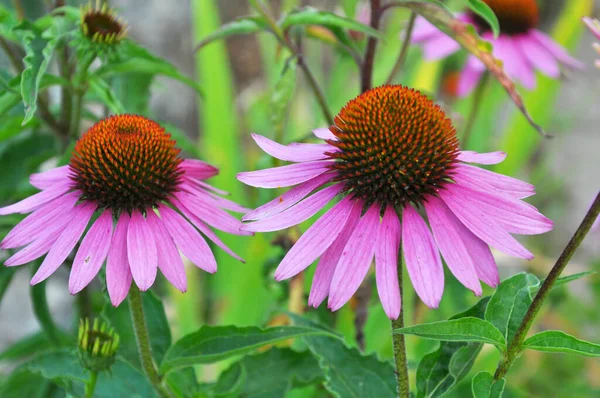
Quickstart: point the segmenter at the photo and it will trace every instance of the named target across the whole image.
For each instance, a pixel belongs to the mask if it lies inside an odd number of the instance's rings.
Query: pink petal
[[[214,243],[223,250],[231,256],[235,258],[244,263],[246,261],[235,253],[228,247],[225,244],[210,228],[197,217],[181,202],[175,199],[171,199],[171,201],[175,207],[181,211],[192,223],[196,228],[206,236]]]
[[[463,164],[460,164],[455,167],[453,178],[458,178],[467,181],[472,184],[479,185],[482,187],[490,186],[502,192],[507,195],[521,199],[531,196],[535,194],[535,188],[532,184],[507,176],[477,167]]]
[[[488,244],[507,254],[520,258],[531,259],[535,256],[527,250],[487,214],[480,209],[472,206],[471,201],[461,195],[458,195],[448,189],[443,189],[438,192],[439,195],[461,222],[473,233],[482,240]]]
[[[336,266],[330,288],[328,306],[332,311],[336,311],[346,303],[358,289],[365,277],[369,269],[374,257],[377,236],[380,224],[380,209],[378,205],[373,205],[360,220],[349,239]]]
[[[194,183],[208,191],[211,191],[219,195],[227,196],[231,194],[230,193],[226,191],[217,188],[209,184],[202,181],[194,180],[193,181]]]
[[[311,217],[319,211],[340,192],[342,188],[342,184],[335,184],[315,193],[306,199],[294,206],[278,214],[271,217],[262,219],[251,223],[242,225],[242,230],[257,232],[268,232],[280,230],[296,225],[306,220]]]
[[[319,128],[312,131],[314,135],[318,138],[325,140],[337,140],[337,137],[331,132],[329,128]]]
[[[216,272],[217,268],[217,264],[209,246],[199,233],[179,214],[170,208],[164,205],[159,205],[159,213],[166,228],[169,234],[181,252],[193,263],[200,268],[210,273]]]
[[[97,207],[94,203],[87,202],[75,207],[72,213],[72,219],[62,232],[50,250],[36,273],[31,280],[31,285],[34,285],[44,280],[57,270],[60,265],[64,262],[75,246],[81,237]]]
[[[456,52],[461,48],[459,43],[445,34],[441,34],[433,37],[423,43],[424,57],[427,60],[431,61],[443,59]]]
[[[128,260],[127,247],[127,234],[130,218],[127,212],[122,212],[119,217],[112,239],[107,257],[106,272],[106,281],[108,293],[111,300],[112,305],[116,307],[124,300],[128,293],[131,285],[132,277]]]
[[[460,76],[457,89],[457,94],[460,98],[466,96],[472,92],[479,82],[483,73],[485,69],[482,69],[478,66],[483,65],[475,56],[469,56],[466,64]]]
[[[71,182],[66,182],[64,183],[56,184],[49,188],[26,198],[12,205],[0,208],[0,215],[5,215],[15,213],[21,213],[21,214],[30,212],[50,201],[64,194],[72,188],[70,188]]]
[[[351,201],[350,197],[346,197],[334,206],[313,224],[300,238],[296,243],[288,252],[279,265],[275,273],[275,279],[279,281],[290,278],[303,270],[319,257],[335,240],[341,232],[351,213],[354,202]]]
[[[500,279],[497,266],[489,247],[486,243],[477,237],[461,223],[464,227],[458,229],[465,244],[474,263],[476,272],[479,279],[491,287],[496,287],[500,284]]]
[[[26,217],[9,232],[0,245],[1,248],[6,249],[19,247],[30,243],[37,239],[49,229],[57,225],[66,225],[61,222],[66,221],[64,216],[71,212],[73,207],[78,199],[78,195],[74,192],[62,196],[51,201],[45,204]]]
[[[5,266],[9,267],[22,265],[30,262],[46,254],[53,246],[57,239],[55,234],[45,234],[38,239],[16,253],[6,260]]]
[[[554,41],[553,39],[544,33],[538,30],[531,30],[529,33],[533,39],[537,41],[540,44],[554,56],[557,60],[571,68],[578,69],[585,69],[585,65],[579,61],[569,55],[565,49]]]
[[[413,32],[411,36],[411,43],[421,43],[428,40],[432,39],[439,35],[445,35],[436,26],[432,24],[423,17],[419,16],[415,21]],[[404,37],[404,34],[401,36]]]
[[[74,260],[70,274],[69,283],[69,290],[71,294],[76,294],[88,285],[98,273],[108,253],[112,236],[113,219],[111,210],[105,210],[99,218],[94,223],[82,241]]]
[[[333,163],[330,161],[312,161],[314,162],[300,163],[250,172],[246,172],[238,173],[237,178],[240,181],[251,186],[265,188],[278,188],[296,185],[309,180],[322,174],[330,170]]]
[[[499,151],[486,153],[479,153],[472,151],[460,151],[457,157],[457,160],[464,162],[480,164],[489,165],[498,164],[502,162],[508,155],[504,152]]]
[[[217,196],[201,187],[200,188],[197,184],[193,184],[188,181],[185,181],[179,185],[179,190],[184,190],[189,193],[197,197],[204,202],[211,203],[212,205],[223,209],[241,213],[246,213],[251,210],[244,207],[228,199]]]
[[[320,160],[329,158],[329,156],[324,153],[338,150],[336,148],[328,144],[318,144],[296,143],[288,146],[282,145],[263,136],[253,133],[252,137],[260,148],[265,152],[273,157],[286,161],[295,162],[303,162]]]
[[[191,159],[186,159],[181,162],[180,167],[185,173],[184,176],[202,180],[207,179],[214,176],[218,174],[219,170],[215,167],[207,163],[203,162],[199,160]]]
[[[158,261],[157,246],[152,228],[139,210],[134,210],[131,215],[128,227],[127,236],[127,255],[133,279],[140,290],[145,291],[151,287],[156,277]],[[148,209],[149,212],[154,210]]]
[[[178,251],[171,237],[165,227],[161,219],[151,210],[147,215],[147,222],[154,233],[157,244],[158,267],[169,282],[182,292],[187,292],[187,282],[184,264]]]
[[[449,208],[440,199],[430,196],[425,204],[425,208],[436,243],[453,275],[466,287],[473,291],[477,295],[482,295],[482,289],[476,272],[475,263],[478,259],[473,259],[470,254],[467,245],[462,239],[461,229],[466,229],[458,219],[454,216]]]
[[[586,16],[582,18],[582,20],[588,28],[593,34],[597,39],[600,39],[600,24],[597,20]]]
[[[320,258],[314,274],[310,293],[308,301],[309,305],[314,307],[318,307],[329,293],[329,291],[334,272],[344,249],[358,222],[362,211],[362,206],[359,204],[355,204],[352,209],[344,226],[341,232],[336,239]]]
[[[40,173],[32,174],[29,179],[31,185],[41,190],[49,188],[56,184],[60,184],[65,182],[69,182],[70,171],[70,166],[67,165],[55,168]]]
[[[269,202],[248,213],[242,217],[243,221],[255,220],[276,215],[289,208],[300,201],[315,189],[328,182],[334,176],[331,174],[322,174],[295,187],[289,190],[280,196]]]
[[[401,226],[395,210],[392,205],[387,206],[379,231],[375,250],[376,276],[376,281],[378,294],[386,315],[391,319],[397,319],[400,313],[401,307],[401,300],[398,279],[398,261],[401,232]]]
[[[530,90],[534,89],[536,85],[535,70],[533,66],[528,62],[526,56],[522,52],[514,37],[512,37],[508,43],[510,49],[513,55],[512,60],[515,64],[515,68],[517,75],[516,77],[521,83],[524,87]]]
[[[515,41],[521,52],[524,56],[528,63],[546,75],[553,78],[560,78],[560,70],[559,65],[552,53],[550,52],[536,40],[528,35],[523,35],[515,37]]]
[[[431,308],[437,308],[442,297],[444,286],[444,275],[443,268],[440,256],[432,235],[429,229],[419,214],[413,209],[411,205],[407,205],[403,210],[403,223],[402,227],[403,251],[407,270],[413,285],[417,294],[426,305]]]

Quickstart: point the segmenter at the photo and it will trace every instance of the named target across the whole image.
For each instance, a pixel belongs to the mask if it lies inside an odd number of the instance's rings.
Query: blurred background
[[[177,66],[185,75],[196,78],[206,93],[202,99],[191,89],[169,78],[152,78],[151,90],[127,91],[126,80],[121,95],[127,94],[141,104],[133,109],[171,125],[189,137],[188,155],[198,156],[222,169],[214,184],[232,193],[232,198],[250,207],[267,202],[273,193],[248,189],[233,179],[236,172],[272,166],[271,159],[261,154],[249,139],[251,131],[288,142],[305,137],[311,129],[326,125],[301,73],[284,69],[286,57],[269,34],[237,36],[224,42],[215,42],[194,53],[195,44],[221,24],[251,13],[246,0],[113,0],[109,2],[129,24],[129,37]],[[585,15],[598,16],[599,0],[538,0],[543,16],[541,27],[588,67],[582,72],[567,72],[561,81],[553,81],[538,74],[537,90],[523,93],[527,108],[554,138],[542,140],[526,122],[497,83],[490,88],[470,141],[464,148],[474,150],[505,150],[510,156],[500,171],[535,183],[538,193],[531,202],[557,223],[554,232],[527,239],[537,258],[528,263],[496,254],[503,279],[525,269],[543,278],[583,217],[600,186],[600,117],[598,98],[600,94],[600,71],[593,66],[599,55],[592,50],[593,37],[579,20]],[[294,229],[284,235],[266,234],[252,238],[228,238],[227,242],[248,261],[244,265],[220,255],[218,274],[209,277],[189,268],[190,291],[185,295],[162,289],[176,337],[196,329],[201,323],[259,325],[278,322],[274,310],[291,306],[286,300],[288,284],[274,284],[271,275],[289,241],[299,234]],[[552,357],[529,351],[509,376],[512,385],[528,392],[507,391],[508,396],[600,396],[600,360],[571,357]],[[557,290],[538,323],[541,328],[561,329],[600,343],[600,276],[593,275]],[[350,57],[332,45],[308,39],[302,43],[304,54],[325,92],[331,108],[335,114],[344,103],[359,93],[358,72]],[[411,47],[405,68],[396,81],[425,91],[449,109],[460,132],[471,104],[469,99],[455,99],[445,80],[462,61],[463,54],[443,62],[422,62],[420,49]],[[40,330],[29,304],[28,273],[24,266],[15,276],[0,305],[0,349]],[[477,301],[448,275],[449,282],[439,311],[428,310],[409,296],[407,302],[409,323],[444,319]],[[382,84],[400,49],[400,33],[409,15],[402,10],[387,13],[383,26],[386,38],[378,48],[374,84]],[[389,324],[378,303],[374,289],[366,289],[369,314],[365,328],[366,350],[378,352],[383,359],[390,357]],[[48,280],[47,289],[52,314],[65,328],[72,327],[78,299],[69,296],[66,287],[68,274],[64,269]],[[589,235],[565,273],[569,274],[600,269],[600,231]],[[275,15],[295,7],[309,5],[343,14],[353,9],[357,18],[364,5],[356,1],[315,1],[285,0],[269,2]],[[355,324],[352,304],[336,313],[336,326],[354,345]],[[410,338],[409,349],[413,360],[434,349],[436,343]],[[27,16],[40,16],[51,1],[22,0]],[[292,99],[283,117],[273,113],[274,97],[283,93]],[[492,371],[497,361],[496,351],[488,347],[479,360],[484,368]],[[0,163],[20,160],[19,153],[6,146],[0,146]],[[91,306],[101,305],[96,295],[102,287],[98,282],[91,294]],[[0,54],[0,66],[7,67],[8,61]],[[0,171],[0,179],[10,175],[10,170]],[[12,1],[2,0],[0,4],[11,8]],[[310,276],[298,282],[310,286]],[[0,360],[0,374],[8,370]],[[209,380],[217,369],[205,372]],[[0,193],[1,202],[12,199]],[[462,396],[465,390],[457,389],[455,396]]]

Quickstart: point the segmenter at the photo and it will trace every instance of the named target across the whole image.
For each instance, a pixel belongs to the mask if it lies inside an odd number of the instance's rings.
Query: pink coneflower
[[[5,266],[24,265],[48,253],[31,281],[32,285],[45,280],[63,263],[80,240],[92,218],[98,216],[83,238],[74,258],[69,280],[69,291],[75,295],[91,282],[106,259],[106,283],[112,304],[116,306],[127,296],[132,278],[142,291],[151,288],[159,268],[170,283],[184,293],[187,285],[184,267],[179,251],[200,268],[210,273],[216,272],[217,265],[211,250],[199,231],[234,257],[238,258],[211,230],[208,226],[239,235],[240,222],[223,209],[244,212],[244,208],[217,195],[219,191],[202,181],[219,173],[215,167],[197,160],[181,159],[175,141],[155,122],[140,116],[118,115],[102,120],[87,131],[76,145],[69,164],[30,177],[31,184],[42,191],[17,203],[0,209],[0,215],[32,212],[10,232],[0,244],[1,249],[24,247],[7,260]]]
[[[550,37],[536,28],[539,18],[538,6],[535,0],[483,0],[494,12],[499,20],[501,33],[498,38],[494,38],[492,32],[486,22],[475,14],[470,12],[457,15],[458,20],[475,25],[482,38],[492,43],[494,56],[502,61],[505,71],[510,78],[519,82],[528,89],[533,89],[536,84],[535,71],[538,70],[551,78],[560,78],[560,65],[572,68],[584,68],[580,62],[569,56],[567,52]],[[413,43],[419,43],[423,46],[425,59],[434,60],[443,58],[459,50],[460,45],[423,18],[418,18],[412,38]],[[464,96],[470,93],[479,81],[485,69],[485,65],[474,56],[470,54],[462,72],[458,87],[458,96]]]
[[[584,17],[583,20],[586,25],[596,38],[600,40],[600,21],[597,19],[593,19],[588,17]],[[596,51],[596,52],[600,53],[600,44],[596,42],[594,44],[593,42],[593,47]],[[596,67],[600,68],[600,60],[597,60],[595,64],[596,64]]]
[[[249,185],[262,188],[295,187],[268,203],[245,215],[244,230],[259,232],[280,230],[300,223],[314,215],[336,197],[342,198],[308,229],[286,255],[275,272],[275,279],[280,281],[298,274],[319,258],[308,303],[316,308],[329,295],[328,307],[335,311],[344,305],[356,291],[367,274],[374,257],[376,281],[380,299],[387,315],[393,319],[398,317],[401,305],[397,277],[397,258],[401,239],[407,269],[417,294],[429,307],[438,307],[444,288],[444,275],[440,251],[449,268],[459,281],[478,295],[482,293],[480,280],[493,287],[499,283],[498,271],[488,245],[513,256],[530,259],[534,256],[512,237],[510,233],[537,234],[549,231],[553,224],[532,206],[520,200],[534,194],[534,187],[524,182],[473,166],[467,163],[496,164],[506,157],[500,152],[482,154],[459,150],[455,129],[439,106],[417,91],[400,86],[383,86],[367,91],[349,102],[335,118],[335,124],[328,129],[318,129],[313,132],[323,143],[281,145],[262,136],[254,135],[255,142],[270,155],[294,164],[259,171],[240,173],[237,179]],[[422,216],[429,218],[429,227]]]

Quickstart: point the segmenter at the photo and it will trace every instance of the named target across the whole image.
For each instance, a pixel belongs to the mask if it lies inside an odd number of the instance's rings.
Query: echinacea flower
[[[554,224],[522,199],[535,194],[533,185],[468,164],[497,164],[507,156],[502,152],[482,153],[459,151],[455,128],[439,106],[417,91],[396,85],[373,88],[352,100],[339,112],[331,128],[314,130],[314,134],[324,142],[318,144],[296,143],[284,146],[259,135],[253,136],[257,144],[270,155],[294,164],[257,171],[240,173],[237,179],[249,185],[262,188],[295,187],[275,199],[245,215],[245,231],[261,232],[280,230],[301,223],[317,213],[336,197],[341,199],[309,228],[284,257],[275,272],[275,279],[279,281],[293,277],[319,258],[308,302],[316,308],[329,295],[328,306],[333,312],[343,306],[356,291],[367,274],[374,257],[377,289],[386,314],[393,319],[398,317],[401,305],[398,284],[397,258],[401,240],[403,253],[410,278],[419,297],[430,307],[438,307],[444,288],[444,275],[440,251],[451,271],[461,283],[478,295],[482,293],[480,280],[491,286],[499,284],[499,276],[489,246],[516,257],[530,259],[534,256],[510,234],[539,234],[550,230]],[[427,215],[429,226],[424,220],[422,214]]]
[[[89,40],[95,43],[102,44],[115,44],[122,40],[126,35],[127,31],[127,25],[122,19],[118,17],[115,11],[109,7],[107,3],[100,0],[96,0],[96,6],[92,6],[91,0],[86,7],[82,7],[81,16],[81,30],[83,35]]]
[[[600,40],[600,21],[597,19],[593,19],[588,17],[584,17],[583,20],[586,25],[596,38]],[[595,42],[594,44],[593,42],[593,47],[600,55],[600,43]],[[596,67],[600,68],[600,60],[596,60]]]
[[[69,291],[75,295],[91,282],[106,259],[106,285],[113,305],[119,305],[127,295],[133,278],[139,289],[146,290],[152,286],[159,268],[170,283],[184,293],[187,286],[185,270],[179,251],[200,268],[210,273],[216,272],[217,264],[209,246],[200,232],[231,255],[239,259],[215,234],[208,225],[228,233],[239,234],[240,222],[224,210],[246,212],[243,207],[217,195],[220,191],[202,181],[217,174],[219,169],[201,161],[181,158],[176,143],[166,131],[154,121],[135,115],[119,115],[106,118],[93,126],[77,141],[69,164],[30,176],[30,183],[41,191],[17,203],[0,209],[0,215],[16,213],[32,213],[10,231],[0,245],[3,250],[24,247],[8,259],[4,265],[13,266],[25,264],[47,254],[31,281],[32,285],[45,280],[64,262],[81,239],[70,270]],[[82,239],[90,220],[98,216]]]
[[[469,12],[457,15],[457,18],[463,22],[473,24],[483,39],[493,44],[493,55],[503,62],[505,72],[512,79],[519,82],[527,89],[534,89],[536,84],[535,71],[537,70],[552,78],[560,78],[560,65],[580,69],[584,66],[572,57],[549,36],[537,29],[539,12],[536,0],[482,0],[496,13],[500,26],[500,36],[494,38],[489,25],[475,13]],[[424,50],[424,57],[429,60],[438,60],[446,57],[460,49],[460,45],[423,18],[418,17],[412,37],[412,42],[421,44]],[[458,87],[458,96],[468,95],[478,83],[485,70],[484,64],[473,55],[469,55],[461,75]]]

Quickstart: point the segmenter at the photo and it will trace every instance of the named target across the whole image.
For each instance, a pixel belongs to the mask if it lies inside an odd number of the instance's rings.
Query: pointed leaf
[[[121,114],[127,111],[116,96],[109,84],[99,77],[91,75],[93,76],[89,76],[88,81],[89,87],[91,92],[97,96],[109,109],[113,113],[117,114]]]
[[[501,398],[504,390],[505,384],[505,379],[495,381],[493,377],[490,373],[486,372],[480,372],[473,378],[472,383],[472,390],[474,398]]]
[[[278,25],[284,30],[292,26],[303,25],[319,25],[327,27],[334,27],[348,29],[364,33],[371,36],[381,38],[382,34],[368,25],[363,24],[354,19],[345,17],[329,12],[320,10],[310,7],[306,7],[296,11],[292,12],[284,16]]]
[[[224,39],[236,35],[255,33],[263,31],[267,31],[268,27],[267,23],[265,22],[263,18],[254,16],[246,16],[225,24],[218,29],[201,40],[196,46],[195,51],[199,50],[206,45],[216,40]]]
[[[522,347],[539,351],[565,353],[594,357],[600,357],[600,344],[596,344],[578,339],[561,331],[545,331],[534,335],[526,340]]]
[[[478,15],[488,23],[492,30],[494,37],[498,37],[500,33],[500,27],[498,19],[491,8],[487,4],[481,0],[467,0],[467,5],[472,11]]]

